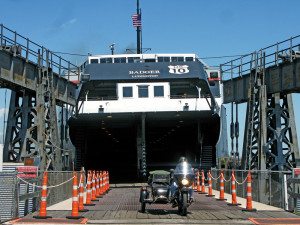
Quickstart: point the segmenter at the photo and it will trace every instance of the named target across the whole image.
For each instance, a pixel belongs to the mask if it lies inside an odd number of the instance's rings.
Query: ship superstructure
[[[131,171],[137,171],[137,175],[144,175],[149,168],[167,168],[172,166],[180,156],[186,155],[196,167],[209,168],[215,165],[217,156],[216,146],[218,141],[222,141],[223,134],[220,130],[221,125],[220,121],[222,100],[220,90],[220,75],[217,69],[210,68],[194,54],[118,54],[116,55],[97,55],[89,56],[87,62],[83,65],[82,84],[80,93],[79,112],[76,118],[70,120],[72,139],[79,153],[78,162],[93,168],[95,160],[89,160],[89,157],[99,154],[102,164],[118,169],[125,167]],[[80,134],[84,134],[81,140],[76,139]]]

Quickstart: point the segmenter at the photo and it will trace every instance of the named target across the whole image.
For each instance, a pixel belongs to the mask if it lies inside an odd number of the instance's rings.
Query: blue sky
[[[152,48],[152,53],[195,53],[200,57],[231,55],[248,53],[287,38],[300,34],[299,23],[300,0],[294,0],[246,0],[139,0],[142,8],[143,32],[143,47]],[[0,23],[37,42],[54,51],[68,52],[84,54],[90,53],[97,54],[109,53],[108,46],[112,43],[116,43],[116,53],[123,53],[125,49],[135,47],[136,34],[131,21],[131,16],[136,10],[136,0],[54,0],[50,1],[40,0],[1,0],[2,9],[0,15]],[[295,98],[295,111],[298,131],[300,131],[300,119],[298,115],[300,111],[300,97],[296,93]],[[230,59],[205,60],[209,65],[218,65]],[[75,64],[83,61],[83,57],[64,56]],[[3,125],[3,115],[0,119],[0,132]],[[0,112],[4,105],[4,100],[0,100]],[[0,95],[3,96],[4,91],[0,90]]]

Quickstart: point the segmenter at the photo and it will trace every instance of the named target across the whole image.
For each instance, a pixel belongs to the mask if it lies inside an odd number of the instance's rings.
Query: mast
[[[137,34],[137,54],[141,54],[142,53],[141,50],[142,52],[141,38],[142,40],[141,33],[141,26],[137,26],[136,28]],[[139,7],[139,0],[137,0],[137,14],[140,19],[141,19],[141,9]]]

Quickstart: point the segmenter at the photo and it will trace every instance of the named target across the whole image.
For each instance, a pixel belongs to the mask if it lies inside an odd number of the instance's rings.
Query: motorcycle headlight
[[[188,185],[189,181],[185,178],[183,178],[181,182],[183,186],[184,184],[184,186],[187,185]]]

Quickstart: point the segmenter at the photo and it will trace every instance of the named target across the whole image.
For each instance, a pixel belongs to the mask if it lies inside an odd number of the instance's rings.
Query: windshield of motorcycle
[[[193,170],[191,166],[191,165],[186,162],[182,162],[178,164],[177,165],[175,169],[174,174],[175,175],[184,175],[193,174]]]

